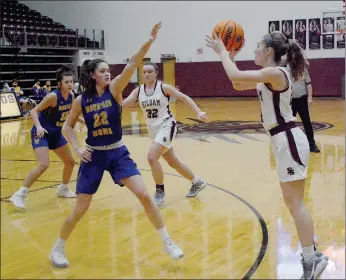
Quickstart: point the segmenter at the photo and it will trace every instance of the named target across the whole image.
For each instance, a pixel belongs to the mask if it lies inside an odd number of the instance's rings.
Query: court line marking
[[[0,179],[3,180],[21,181],[23,181],[26,179],[20,178],[9,178],[1,177]],[[51,180],[41,180],[39,179],[34,182],[39,182],[54,183],[59,183],[62,181],[60,180],[61,181]]]
[[[209,186],[224,192],[234,197],[244,204],[254,213],[260,224],[262,232],[262,241],[260,249],[255,261],[242,279],[250,279],[252,275],[256,272],[264,257],[266,253],[268,245],[269,236],[267,226],[263,218],[256,208],[248,202],[241,197],[237,195],[230,191],[224,189],[215,185],[209,183],[205,183]],[[50,185],[45,187],[36,189],[28,192],[34,192],[50,188],[55,188],[58,184],[53,184],[55,185]],[[164,172],[165,175],[169,175],[174,177],[183,178],[185,177],[178,175]],[[11,202],[5,199],[11,198],[9,197],[0,198],[1,202]],[[139,168],[139,170],[151,172],[151,169]],[[78,181],[76,180],[70,180],[70,183]],[[77,162],[76,165],[80,165]],[[20,159],[16,161],[21,161]],[[28,161],[30,160],[25,160]]]
[[[29,190],[28,193],[36,192],[42,190],[48,189],[49,188],[53,188],[59,185],[60,183],[59,181],[59,183],[47,186],[40,188],[35,189],[33,190]],[[6,197],[0,198],[0,201],[3,202],[11,202],[8,199],[12,196],[8,196]],[[70,182],[69,183],[78,181],[76,180],[70,180]]]
[[[1,161],[16,161],[20,162],[20,161],[24,162],[29,161],[27,162],[36,161],[36,159],[1,159]],[[54,160],[50,160],[49,162],[51,163],[52,162],[62,162],[64,161]]]
[[[268,245],[269,235],[266,223],[261,215],[255,207],[241,197],[237,195],[230,191],[224,189],[215,185],[208,183],[207,184],[207,185],[214,188],[224,192],[236,198],[243,203],[254,213],[258,220],[260,224],[262,232],[262,242],[260,250],[257,257],[255,261],[248,271],[242,279],[250,279],[253,274],[255,273],[262,261],[266,253],[266,252]],[[182,176],[178,175],[164,172],[165,175],[168,175],[186,179]],[[138,170],[142,170],[150,172],[151,172],[151,170],[142,168]]]

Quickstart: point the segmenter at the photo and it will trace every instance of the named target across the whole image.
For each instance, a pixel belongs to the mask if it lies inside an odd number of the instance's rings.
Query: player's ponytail
[[[309,64],[308,63],[299,44],[294,40],[290,39],[289,38],[287,43],[288,45],[287,58],[286,60],[289,67],[291,71],[293,79],[296,81],[300,79],[304,74],[305,71]]]
[[[308,65],[308,63],[303,53],[303,51],[299,45],[295,40],[288,39],[285,35],[278,31],[274,31],[264,36],[264,41],[268,47],[274,48],[274,60],[278,65],[282,65],[282,57],[287,54],[287,58],[286,59],[285,64],[289,66],[292,76],[295,81],[300,79],[303,75]]]
[[[80,93],[85,94],[88,92],[90,93],[92,91],[90,90],[92,87],[91,82],[91,78],[89,74],[88,67],[89,62],[92,60],[88,59],[83,62],[83,63],[80,70],[79,89],[80,90],[82,89],[83,90],[78,92],[82,92]]]
[[[100,59],[94,59],[92,60],[88,59],[83,62],[83,63],[80,70],[80,79],[79,83],[81,88],[83,88],[82,93],[91,96],[96,93],[96,82],[92,77],[92,73],[94,73],[99,63],[104,62],[106,62],[104,60]]]

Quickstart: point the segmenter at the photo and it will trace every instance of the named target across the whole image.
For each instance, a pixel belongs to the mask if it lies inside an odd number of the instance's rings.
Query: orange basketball
[[[243,29],[241,25],[232,20],[224,20],[220,22],[214,27],[214,32],[220,37],[224,44],[227,50],[227,51],[231,51],[233,49],[237,51],[241,49],[243,44],[242,44],[244,40],[244,33]],[[215,39],[214,37],[213,35],[213,39]]]

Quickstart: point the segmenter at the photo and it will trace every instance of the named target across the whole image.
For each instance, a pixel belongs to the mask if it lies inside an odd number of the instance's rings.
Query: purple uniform
[[[54,107],[49,107],[43,111],[39,112],[38,116],[40,123],[43,128],[47,130],[48,134],[46,133],[42,138],[38,138],[36,134],[36,126],[34,125],[31,131],[32,145],[33,149],[40,147],[47,147],[51,150],[53,150],[63,146],[67,144],[66,138],[62,135],[62,127],[65,121],[72,106],[73,98],[72,94],[70,92],[66,100],[65,100],[61,93],[59,89],[56,90],[52,92],[57,95],[57,105]]]
[[[118,184],[122,187],[121,179],[140,174],[136,164],[130,157],[130,153],[126,147],[122,142],[121,113],[121,106],[116,102],[108,87],[101,96],[94,95],[90,97],[83,93],[81,104],[84,117],[88,132],[87,135],[86,144],[93,149],[90,162],[82,162],[78,172],[77,189],[77,193],[93,194],[97,191],[102,179],[104,171],[108,171],[113,179],[114,183]]]

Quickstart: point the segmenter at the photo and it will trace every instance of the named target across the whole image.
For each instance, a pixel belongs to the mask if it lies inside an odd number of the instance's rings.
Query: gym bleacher
[[[12,79],[19,79],[19,84],[26,96],[30,96],[32,87],[35,79],[39,79],[42,87],[47,79],[51,81],[52,89],[56,88],[55,70],[62,64],[74,65],[74,58],[79,49],[95,49],[104,50],[104,32],[101,30],[81,30],[69,28],[58,22],[54,22],[51,18],[40,14],[40,13],[17,1],[5,1],[1,3],[1,32],[0,40],[1,62],[1,82],[7,82],[11,87]]]

